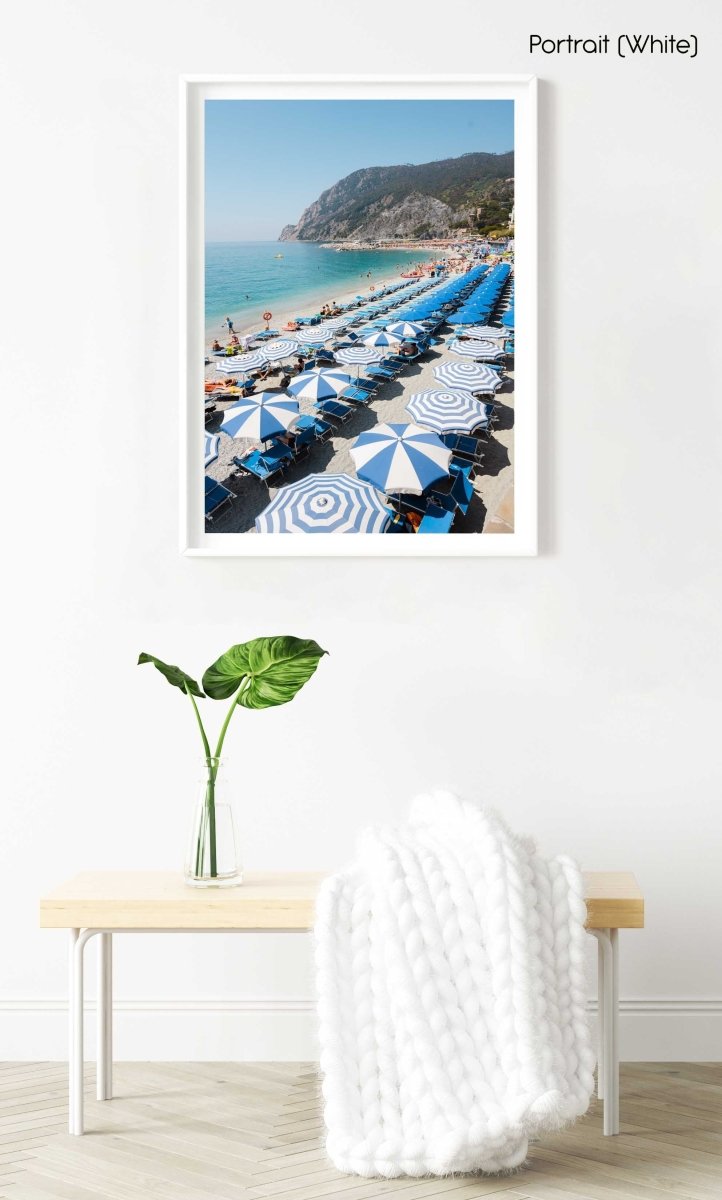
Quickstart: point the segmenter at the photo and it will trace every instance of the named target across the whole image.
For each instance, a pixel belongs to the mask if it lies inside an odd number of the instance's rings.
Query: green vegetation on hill
[[[340,240],[363,236],[388,236],[395,223],[405,235],[430,236],[460,228],[471,228],[480,232],[507,224],[514,200],[514,152],[499,155],[474,151],[457,158],[416,165],[409,164],[361,169],[339,181],[305,210],[296,226],[286,227],[281,237],[302,240]]]

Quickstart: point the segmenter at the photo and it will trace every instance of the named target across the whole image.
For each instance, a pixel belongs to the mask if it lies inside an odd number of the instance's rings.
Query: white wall
[[[189,0],[98,4],[96,0],[41,0],[6,13],[0,92],[6,174],[2,192],[2,381],[5,459],[4,790],[0,844],[0,1057],[63,1056],[66,939],[37,929],[37,895],[81,868],[176,867],[182,855],[198,753],[185,701],[134,660],[142,648],[199,671],[231,642],[272,631],[314,636],[331,651],[313,682],[288,709],[239,716],[230,736],[247,865],[329,868],[349,855],[359,825],[401,812],[415,790],[440,782],[488,799],[551,851],[568,849],[587,867],[634,868],[647,894],[648,928],[622,937],[625,1056],[717,1058],[722,1042],[719,707],[720,692],[719,105],[716,8],[699,0],[594,5],[594,15],[565,0],[495,9],[467,0],[443,8],[426,1],[392,23],[379,0],[332,10],[318,0],[269,6]],[[541,77],[541,556],[533,561],[199,561],[177,554],[178,74],[233,72],[243,67],[263,71],[537,72]],[[125,1057],[295,1057],[313,1053],[308,946],[303,938],[118,939],[119,1051]],[[690,60],[531,60],[526,36],[649,29],[698,33],[701,56]]]

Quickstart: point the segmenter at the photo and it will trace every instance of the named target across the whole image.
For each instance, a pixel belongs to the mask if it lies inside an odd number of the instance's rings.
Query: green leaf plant
[[[216,660],[204,673],[200,686],[194,679],[179,668],[144,652],[139,655],[138,665],[152,663],[170,685],[184,692],[191,702],[202,742],[207,772],[204,808],[204,817],[207,828],[211,878],[217,877],[217,864],[215,788],[222,750],[230,721],[237,707],[260,710],[285,704],[292,700],[314,673],[322,656],[327,653],[315,641],[286,636],[260,638],[233,646]],[[216,700],[232,699],[213,751],[196,701],[207,697]],[[205,828],[201,825],[196,852],[196,875],[200,875],[203,863]]]

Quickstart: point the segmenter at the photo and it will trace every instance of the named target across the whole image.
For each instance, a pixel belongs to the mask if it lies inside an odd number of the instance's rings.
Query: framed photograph
[[[537,542],[536,331],[536,94],[534,77],[293,77],[183,78],[181,207],[182,389],[182,550],[193,555],[279,555],[464,556],[535,555]]]

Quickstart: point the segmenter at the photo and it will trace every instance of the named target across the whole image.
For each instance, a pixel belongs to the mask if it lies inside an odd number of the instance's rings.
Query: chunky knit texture
[[[525,1160],[529,1139],[569,1122],[586,1111],[592,1090],[594,1061],[586,1016],[584,904],[580,872],[568,857],[543,858],[532,841],[513,836],[497,815],[445,792],[416,798],[404,827],[374,829],[361,837],[356,865],[324,881],[319,898],[316,928],[316,956],[322,1069],[328,1154],[339,1171],[366,1176],[414,1176],[476,1170],[499,1172],[514,1168]]]

